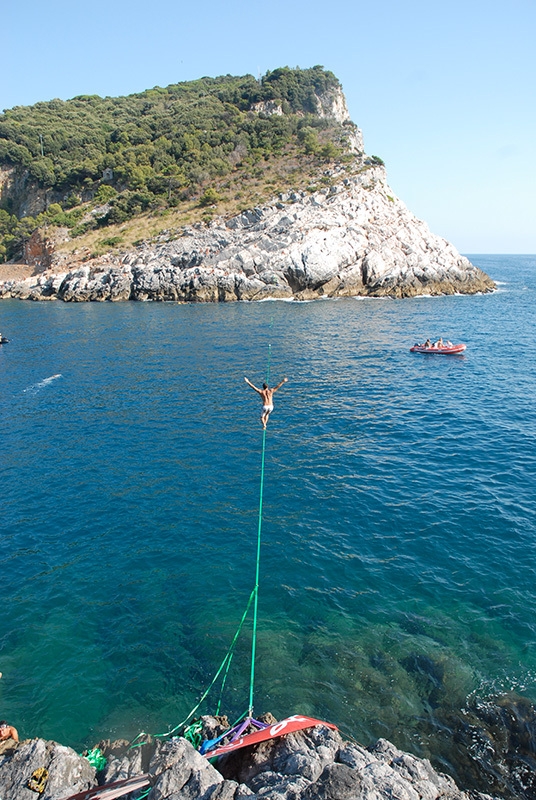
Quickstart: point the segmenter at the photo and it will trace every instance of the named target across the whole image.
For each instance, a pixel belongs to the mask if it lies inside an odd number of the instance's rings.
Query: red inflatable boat
[[[459,354],[466,350],[466,344],[458,344],[449,346],[444,345],[440,347],[431,346],[426,348],[424,345],[415,345],[410,348],[410,352],[437,354]]]

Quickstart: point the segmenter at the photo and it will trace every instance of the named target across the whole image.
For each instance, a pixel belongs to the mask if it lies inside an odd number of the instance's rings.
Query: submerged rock
[[[57,253],[49,270],[28,279],[0,281],[0,297],[37,300],[58,299],[68,302],[139,300],[211,302],[279,298],[311,299],[321,297],[375,296],[408,297],[419,295],[488,292],[496,288],[492,280],[443,239],[431,233],[427,225],[415,217],[388,187],[384,167],[367,165],[350,175],[342,170],[328,178],[338,183],[310,194],[294,193],[270,205],[246,211],[228,220],[219,219],[206,226],[199,224],[168,235],[168,242],[141,245],[135,252],[96,259],[72,270],[67,257]]]
[[[502,796],[519,798],[523,800],[536,800],[536,708],[528,699],[512,693],[481,700],[473,699],[462,712],[456,715],[452,714],[442,720],[443,725],[450,731],[449,737],[456,752],[450,759],[456,763],[457,773],[466,785],[474,787],[487,785],[490,791]]]

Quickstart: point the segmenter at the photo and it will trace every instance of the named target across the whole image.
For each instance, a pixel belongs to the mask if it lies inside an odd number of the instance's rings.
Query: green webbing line
[[[256,642],[258,607],[258,598],[260,559],[261,532],[262,528],[262,513],[263,495],[264,473],[265,453],[266,429],[263,429],[263,436],[261,466],[260,493],[258,525],[257,546],[256,569],[255,586],[253,591],[255,596],[254,603],[252,645],[250,684],[249,699],[249,715],[252,716],[253,712],[253,697],[254,687],[255,665]]]
[[[234,653],[234,648],[232,652],[230,647],[229,653],[229,657],[227,661],[227,665],[223,679],[218,700],[216,711],[216,716],[218,716],[220,712],[222,699],[225,686]]]
[[[183,737],[191,743],[196,750],[198,749],[202,742],[203,738],[202,733],[203,727],[202,723],[199,719],[198,721],[194,721],[191,725],[186,726],[183,732]]]
[[[106,766],[107,760],[103,755],[101,750],[97,747],[86,751],[85,754],[79,754],[87,759],[90,765],[94,767],[96,771],[100,771]]]
[[[269,344],[268,347],[268,359],[267,366],[266,379],[266,383],[269,384],[270,378],[270,372],[271,352],[271,344]]]
[[[265,457],[266,435],[266,428],[263,429],[260,484],[258,524],[257,545],[256,568],[254,595],[255,595],[254,606],[252,644],[251,665],[249,700],[249,716],[253,715],[253,702],[255,669],[256,641],[257,631],[258,605],[259,576],[260,572],[260,554],[262,523],[263,499],[264,477]],[[268,356],[266,378],[267,385],[270,379],[271,343],[268,346]]]
[[[187,722],[191,719],[209,694],[224,668],[225,670],[219,697],[216,714],[219,714],[223,692],[234,653],[234,648],[250,608],[252,600],[254,599],[254,608],[249,702],[249,710],[243,713],[234,724],[236,725],[248,715],[251,717],[253,713],[253,701],[254,687],[258,605],[258,597],[260,566],[260,553],[262,522],[266,433],[266,428],[263,431],[259,506],[255,584],[239,625],[229,649],[215,675],[211,683],[198,702],[183,721],[165,733],[154,734],[154,737],[163,738],[171,735],[185,726]],[[266,377],[267,385],[270,379],[271,353],[271,344],[269,344]],[[131,743],[130,748],[143,746],[146,742],[135,744],[136,740],[146,735],[143,731]],[[273,328],[273,316],[270,323],[270,328]]]
[[[235,727],[238,723],[240,723],[249,714],[249,710],[246,710],[238,717],[232,725],[231,728]]]
[[[252,600],[256,590],[252,590],[246,608],[243,614],[239,625],[229,649],[207,690],[204,692],[196,706],[190,712],[184,720],[166,733],[158,734],[153,735],[160,738],[172,735],[181,728],[189,721],[199,708],[210,692],[225,666],[229,664],[232,657],[234,648],[250,608]],[[140,745],[133,745],[134,747]]]
[[[137,740],[143,736],[149,735],[147,733],[142,731],[131,741],[130,747],[133,748],[131,747],[142,746],[140,745],[136,745],[134,744]],[[144,743],[141,744],[145,744],[145,741]]]

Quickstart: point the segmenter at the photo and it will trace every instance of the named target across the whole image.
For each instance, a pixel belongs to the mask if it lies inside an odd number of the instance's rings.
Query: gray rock
[[[323,726],[313,728],[264,743],[252,750],[242,750],[221,759],[217,767],[228,778],[247,785],[258,797],[273,800],[310,800],[314,798],[370,800],[469,800],[469,796],[460,791],[452,779],[435,771],[429,762],[398,750],[394,745],[382,739],[369,749],[343,741],[338,732]],[[472,798],[485,796],[472,793]]]
[[[255,793],[257,797],[273,797],[277,796],[288,799],[299,797],[305,789],[309,786],[310,782],[305,776],[298,774],[283,776],[276,772],[268,771],[260,773],[254,778],[249,781],[249,788]]]
[[[398,749],[385,739],[380,739],[370,750],[376,761],[368,765],[364,771],[364,793],[371,798],[382,798],[390,795],[405,800],[437,800],[437,798],[464,798],[464,793],[459,791],[455,783],[450,777],[437,773],[433,768],[428,760],[419,759]]]
[[[240,786],[232,781],[225,780],[215,786],[209,796],[211,800],[237,800],[238,797],[243,797],[250,796],[254,793],[245,785]]]
[[[220,773],[183,738],[174,738],[162,745],[151,761],[149,768],[149,773],[154,779],[154,785],[149,796],[150,800],[204,800],[208,800],[217,788],[223,798],[228,790],[218,786],[225,781]],[[235,790],[239,784],[234,784]]]
[[[341,746],[342,740],[338,732],[323,726],[319,726],[305,731],[283,737],[277,745],[272,762],[273,769],[283,774],[299,774],[312,781],[316,780],[326,765],[334,761],[335,757]]]
[[[338,763],[331,763],[325,767],[317,781],[308,787],[300,797],[304,800],[355,800],[363,796],[361,791],[362,785],[362,778],[359,772],[344,764]]]
[[[235,796],[235,800],[239,800],[244,797],[250,797],[254,796],[254,792],[245,784],[240,784],[237,789]]]
[[[475,791],[469,795],[459,790],[452,779],[435,771],[429,762],[399,750],[387,740],[381,739],[371,748],[345,742],[337,732],[322,725],[228,754],[217,762],[217,769],[184,739],[174,738],[168,741],[149,741],[140,748],[129,748],[128,742],[98,743],[108,759],[106,769],[98,775],[100,785],[149,772],[152,786],[148,800],[293,800],[494,800]],[[36,767],[46,767],[50,773],[43,800],[59,800],[96,785],[95,771],[86,761],[69,748],[39,739],[23,743],[11,754],[0,757],[0,797],[4,800],[35,800],[36,794],[25,787]],[[211,738],[226,730],[225,718],[202,717],[204,733]]]
[[[139,300],[214,302],[285,297],[300,299],[362,295],[402,297],[419,295],[485,292],[494,289],[494,283],[445,240],[432,234],[425,223],[414,217],[388,186],[383,166],[366,167],[349,175],[331,170],[328,177],[340,179],[337,184],[308,196],[298,191],[281,196],[281,202],[248,210],[229,220],[216,220],[205,226],[199,224],[183,229],[179,237],[172,230],[153,245],[146,243],[135,254],[127,253],[122,257],[107,255],[70,271],[68,261],[58,255],[51,272],[21,281],[0,281],[0,297],[40,300],[59,298],[65,302]]]
[[[5,800],[36,800],[36,796],[44,800],[61,800],[71,794],[89,789],[96,785],[95,769],[89,764],[88,760],[80,756],[72,749],[53,742],[40,739],[35,739],[21,743],[13,753],[0,757],[0,799]],[[26,786],[34,771],[43,767],[48,770],[48,777],[43,794],[38,794]]]
[[[99,742],[97,746],[106,760],[106,765],[98,776],[100,784],[104,784],[135,777],[147,772],[151,760],[163,745],[159,739],[154,740],[148,735],[142,745],[131,747],[127,740],[118,740],[112,743],[108,740]]]

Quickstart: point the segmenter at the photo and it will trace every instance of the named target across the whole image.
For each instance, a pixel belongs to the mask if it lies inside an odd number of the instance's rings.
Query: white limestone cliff
[[[23,281],[9,280],[0,282],[0,297],[41,300],[60,299],[65,301],[116,300],[162,300],[207,301],[258,300],[270,297],[304,299],[349,296],[406,296],[485,292],[495,289],[491,279],[467,260],[449,242],[431,233],[426,223],[416,218],[389,188],[384,168],[368,160],[351,174],[342,167],[325,175],[332,185],[309,194],[301,192],[281,196],[270,205],[252,209],[230,219],[218,218],[206,226],[201,224],[162,234],[156,243],[144,243],[134,251],[96,258],[71,270],[68,257],[57,254],[50,269]]]

